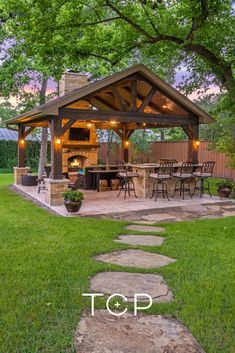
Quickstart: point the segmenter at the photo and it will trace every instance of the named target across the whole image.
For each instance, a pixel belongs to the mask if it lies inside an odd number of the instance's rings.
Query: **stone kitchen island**
[[[145,164],[128,164],[133,168],[133,172],[138,173],[138,177],[134,178],[133,179],[135,185],[135,189],[137,197],[144,198],[148,198],[152,197],[153,185],[155,181],[152,177],[151,179],[149,174],[156,173],[156,170],[159,166],[159,164],[155,164],[147,163]],[[170,177],[166,182],[168,187],[168,191],[169,197],[170,197],[174,190],[175,182],[176,182],[176,178]],[[182,163],[177,163],[173,165],[174,171],[176,171],[180,168],[181,164]],[[192,178],[192,189],[193,191],[194,181]],[[200,166],[199,164],[194,166],[195,169],[199,167]]]

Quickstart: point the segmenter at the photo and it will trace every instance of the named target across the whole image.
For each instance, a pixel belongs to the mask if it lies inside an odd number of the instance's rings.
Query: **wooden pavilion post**
[[[18,167],[20,168],[24,168],[26,166],[25,153],[25,126],[19,124],[18,133]]]
[[[188,143],[188,160],[194,162],[194,163],[198,163],[198,152],[199,144],[198,146],[199,136],[199,124],[195,125],[192,125],[188,127],[188,134],[189,138]]]
[[[61,118],[58,117],[56,118],[51,119],[51,176],[50,174],[51,179],[63,179],[62,168],[62,122]]]
[[[126,124],[123,124],[122,135],[122,156],[123,160],[127,163],[129,162],[129,147],[130,147],[129,143],[129,139],[131,135],[134,131],[133,129],[127,129],[127,128]]]
[[[62,130],[62,119],[59,117],[53,117],[50,122],[51,136],[51,171],[50,178],[45,179],[46,193],[46,202],[53,206],[58,205],[62,205],[64,201],[64,197],[63,196],[64,192],[68,189],[69,180],[64,178],[62,172],[62,150],[63,146],[62,135],[63,135]]]

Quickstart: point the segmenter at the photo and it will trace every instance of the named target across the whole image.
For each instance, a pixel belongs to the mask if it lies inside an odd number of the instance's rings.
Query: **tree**
[[[5,101],[5,102],[0,103],[0,127],[5,127],[5,121],[10,119],[17,115],[18,114],[17,110],[9,101]]]
[[[50,64],[56,74],[61,72],[61,65],[70,64],[75,67],[87,67],[97,74],[97,59],[104,61],[99,66],[99,75],[106,71],[104,62],[109,64],[109,70],[113,70],[113,65],[127,66],[132,61],[143,61],[162,71],[162,76],[167,76],[166,72],[175,68],[172,64],[182,64],[187,68],[189,75],[186,82],[189,90],[208,86],[212,82],[227,89],[234,101],[235,81],[233,67],[234,66],[235,22],[232,4],[230,0],[183,0],[179,1],[171,0],[156,1],[152,0],[127,0],[123,1],[115,0],[76,0],[32,1],[31,7],[22,0],[10,2],[3,1],[9,13],[15,13],[17,21],[13,18],[8,19],[13,28],[20,28],[20,36],[24,38],[22,46],[37,55],[37,59],[41,64],[46,60],[50,60]]]
[[[9,26],[5,31],[3,30],[4,26],[2,24],[2,36],[3,38],[2,47],[4,47],[4,54],[2,58],[0,77],[0,84],[1,96],[7,99],[15,99],[17,103],[17,110],[14,111],[9,118],[15,116],[20,113],[27,111],[33,108],[38,104],[42,104],[46,102],[46,91],[48,79],[48,69],[46,65],[43,66],[37,63],[36,58],[28,57],[23,50],[22,43],[23,37],[19,37],[20,32],[19,27],[17,35],[9,31]],[[38,173],[39,178],[42,176],[47,159],[47,145],[48,135],[47,128],[41,128],[41,143]],[[1,18],[4,18],[3,24],[11,22],[12,18],[16,20],[16,14],[11,12]],[[6,121],[7,117],[3,120]]]
[[[173,76],[177,67],[183,66],[187,74],[181,86],[185,92],[189,93],[198,89],[206,91],[212,83],[221,88],[222,93],[228,96],[229,107],[230,113],[234,116],[235,88],[234,66],[235,22],[234,11],[230,0],[133,0],[76,0],[30,1],[18,0],[12,1],[2,0],[3,13],[8,16],[6,28],[11,29],[27,56],[33,57],[37,64],[43,66],[44,63],[49,63],[51,76],[59,78],[65,67],[70,67],[75,70],[88,70],[99,77],[135,63],[142,62],[146,64],[162,77],[172,82]],[[232,131],[229,138],[233,139]],[[235,124],[233,117],[231,124]]]
[[[215,117],[215,123],[211,125],[205,125],[201,127],[200,135],[205,139],[212,141],[211,148],[226,154],[229,158],[229,166],[235,169],[235,131],[234,116],[231,107],[232,103],[229,101],[228,97],[225,93],[224,95],[211,95],[204,98],[198,101],[198,105],[199,105]]]

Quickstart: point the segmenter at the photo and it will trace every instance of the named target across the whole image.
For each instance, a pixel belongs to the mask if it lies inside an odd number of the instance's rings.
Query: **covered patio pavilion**
[[[25,158],[25,139],[36,127],[49,127],[51,134],[51,171],[50,178],[46,179],[46,200],[50,205],[62,204],[62,193],[67,189],[69,181],[63,178],[62,154],[65,134],[73,127],[85,123],[87,127],[92,125],[97,129],[112,129],[122,139],[122,151],[123,159],[128,163],[129,138],[136,129],[166,128],[181,127],[188,136],[188,160],[197,163],[198,159],[199,124],[213,123],[213,118],[174,88],[162,80],[146,67],[140,64],[103,79],[71,91],[60,97],[8,121],[6,125],[10,128],[18,127],[18,165],[15,169],[15,184],[20,184],[21,176],[28,173]]]

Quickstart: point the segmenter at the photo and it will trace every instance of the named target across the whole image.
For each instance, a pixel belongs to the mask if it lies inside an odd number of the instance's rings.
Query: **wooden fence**
[[[137,154],[130,145],[129,158],[130,161],[139,162],[155,162],[161,158],[173,158],[179,161],[187,160],[188,152],[188,141],[181,141],[177,142],[156,142],[151,145],[148,153],[142,154]],[[235,169],[228,168],[228,158],[225,154],[214,151],[210,149],[210,141],[201,141],[199,148],[199,161],[200,163],[204,161],[211,160],[216,162],[214,171],[213,175],[217,177],[230,178],[235,179]],[[116,160],[122,158],[121,151],[121,147],[118,143],[113,143],[111,152],[110,153],[109,163],[115,163]],[[99,161],[106,164],[106,156],[107,144],[102,142],[99,152]]]

